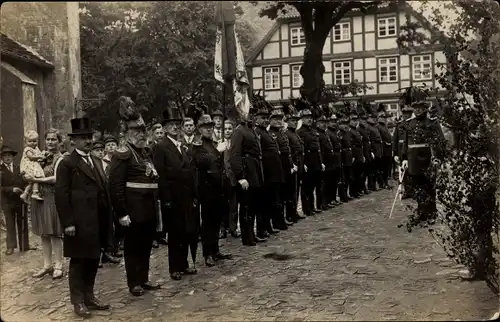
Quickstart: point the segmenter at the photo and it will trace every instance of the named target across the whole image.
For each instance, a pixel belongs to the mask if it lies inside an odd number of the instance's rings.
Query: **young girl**
[[[25,136],[25,140],[26,146],[23,152],[21,161],[20,166],[21,173],[24,173],[36,178],[41,178],[45,177],[44,172],[39,162],[43,157],[41,152],[38,147],[38,132],[30,130],[26,132]],[[30,183],[26,188],[24,192],[20,197],[26,202],[31,191],[32,192],[31,197],[37,200],[42,200],[44,199],[40,196],[38,183]]]

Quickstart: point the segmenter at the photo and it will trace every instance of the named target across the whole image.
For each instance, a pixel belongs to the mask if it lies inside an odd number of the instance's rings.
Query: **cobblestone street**
[[[123,265],[105,267],[99,271],[96,287],[100,299],[113,305],[111,312],[96,313],[92,321],[168,321],[275,320],[279,321],[302,320],[479,320],[489,318],[498,307],[497,297],[489,290],[484,282],[463,282],[456,276],[459,266],[448,259],[426,230],[418,230],[410,233],[396,226],[407,216],[400,205],[392,219],[388,219],[393,192],[380,191],[327,212],[305,219],[287,231],[254,248],[242,247],[240,241],[233,238],[221,241],[222,249],[233,253],[234,260],[224,262],[211,269],[205,267],[199,254],[197,266],[199,275],[186,277],[180,282],[169,280],[166,246],[155,250],[152,259],[152,279],[161,281],[163,289],[135,299],[128,293]],[[50,277],[39,280],[31,278],[32,272],[42,264],[41,249],[20,255],[16,253],[6,259],[2,252],[1,297],[1,314],[4,321],[19,321],[78,320],[73,314],[69,301],[67,278],[54,283]],[[36,244],[37,238],[32,236],[32,244]]]

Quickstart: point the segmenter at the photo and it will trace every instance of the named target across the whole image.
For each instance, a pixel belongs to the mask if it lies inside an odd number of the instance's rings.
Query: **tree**
[[[343,1],[268,1],[266,7],[261,10],[260,15],[262,17],[266,16],[271,19],[276,19],[280,13],[285,14],[292,10],[296,10],[300,16],[301,25],[304,32],[306,44],[305,44],[303,64],[300,71],[304,81],[300,89],[302,97],[313,103],[320,101],[321,91],[324,86],[323,76],[324,72],[323,57],[322,51],[326,40],[332,28],[349,12],[355,10],[359,10],[365,13],[369,13],[378,7],[383,1],[353,1],[345,0]],[[252,4],[258,4],[254,0]]]
[[[498,86],[500,79],[500,63],[498,59],[498,53],[500,49],[500,9],[496,3],[486,0],[472,1],[456,0],[444,5],[444,9],[434,10],[429,19],[435,24],[441,26],[450,21],[449,16],[455,17],[449,26],[446,36],[439,39],[444,45],[444,52],[447,60],[447,64],[439,64],[441,71],[435,76],[447,92],[440,105],[441,111],[440,122],[454,133],[453,145],[447,147],[448,151],[435,167],[439,170],[437,179],[438,201],[441,205],[439,217],[444,227],[442,232],[432,228],[430,230],[450,256],[467,267],[475,277],[486,280],[498,293],[498,264],[493,256],[499,252],[492,239],[492,234],[498,231],[498,201],[494,193],[499,190],[499,176],[500,90]],[[401,50],[409,50],[427,41],[432,41],[422,34],[414,31],[420,26],[410,26],[400,38]],[[417,224],[411,214],[407,226],[409,230]]]
[[[213,60],[215,41],[214,15],[215,11],[215,2],[189,2],[174,1],[170,2],[138,3],[83,3],[81,15],[81,38],[83,93],[84,97],[100,97],[104,99],[88,110],[88,114],[102,130],[117,131],[118,115],[114,103],[120,95],[130,96],[138,104],[147,108],[144,117],[147,122],[153,122],[161,119],[161,112],[168,104],[178,108],[185,114],[190,103],[202,100],[213,106],[217,105],[221,95],[213,76]],[[244,21],[238,20],[237,28],[243,48],[250,48],[255,40],[253,28]]]

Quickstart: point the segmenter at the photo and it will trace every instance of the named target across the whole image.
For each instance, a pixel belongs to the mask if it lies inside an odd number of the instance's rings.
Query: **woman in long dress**
[[[44,262],[44,267],[32,275],[37,279],[48,274],[52,274],[53,279],[59,279],[63,277],[63,230],[56,210],[54,198],[56,177],[55,173],[60,160],[63,159],[59,149],[62,138],[57,129],[49,129],[46,133],[45,138],[46,154],[49,155],[43,167],[45,178],[24,177],[27,181],[40,183],[44,197],[43,201],[31,199],[31,215],[32,229],[33,233],[41,237]],[[53,257],[55,263],[53,264]]]

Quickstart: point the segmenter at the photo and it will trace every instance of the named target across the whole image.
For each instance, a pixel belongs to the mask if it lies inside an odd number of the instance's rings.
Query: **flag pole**
[[[223,107],[223,119],[221,132],[222,138],[222,142],[226,141],[225,140],[224,132],[226,119],[226,91],[227,83],[229,78],[227,74],[223,74],[223,79],[224,79],[223,86],[223,101],[222,99]],[[223,5],[221,1],[218,1],[218,5],[220,6],[220,15],[222,22],[222,33],[223,39],[226,39],[225,21],[224,16]],[[223,43],[224,46],[223,51],[227,52],[227,44]],[[224,73],[225,71],[222,67],[222,72]],[[228,74],[230,71],[226,71]]]

